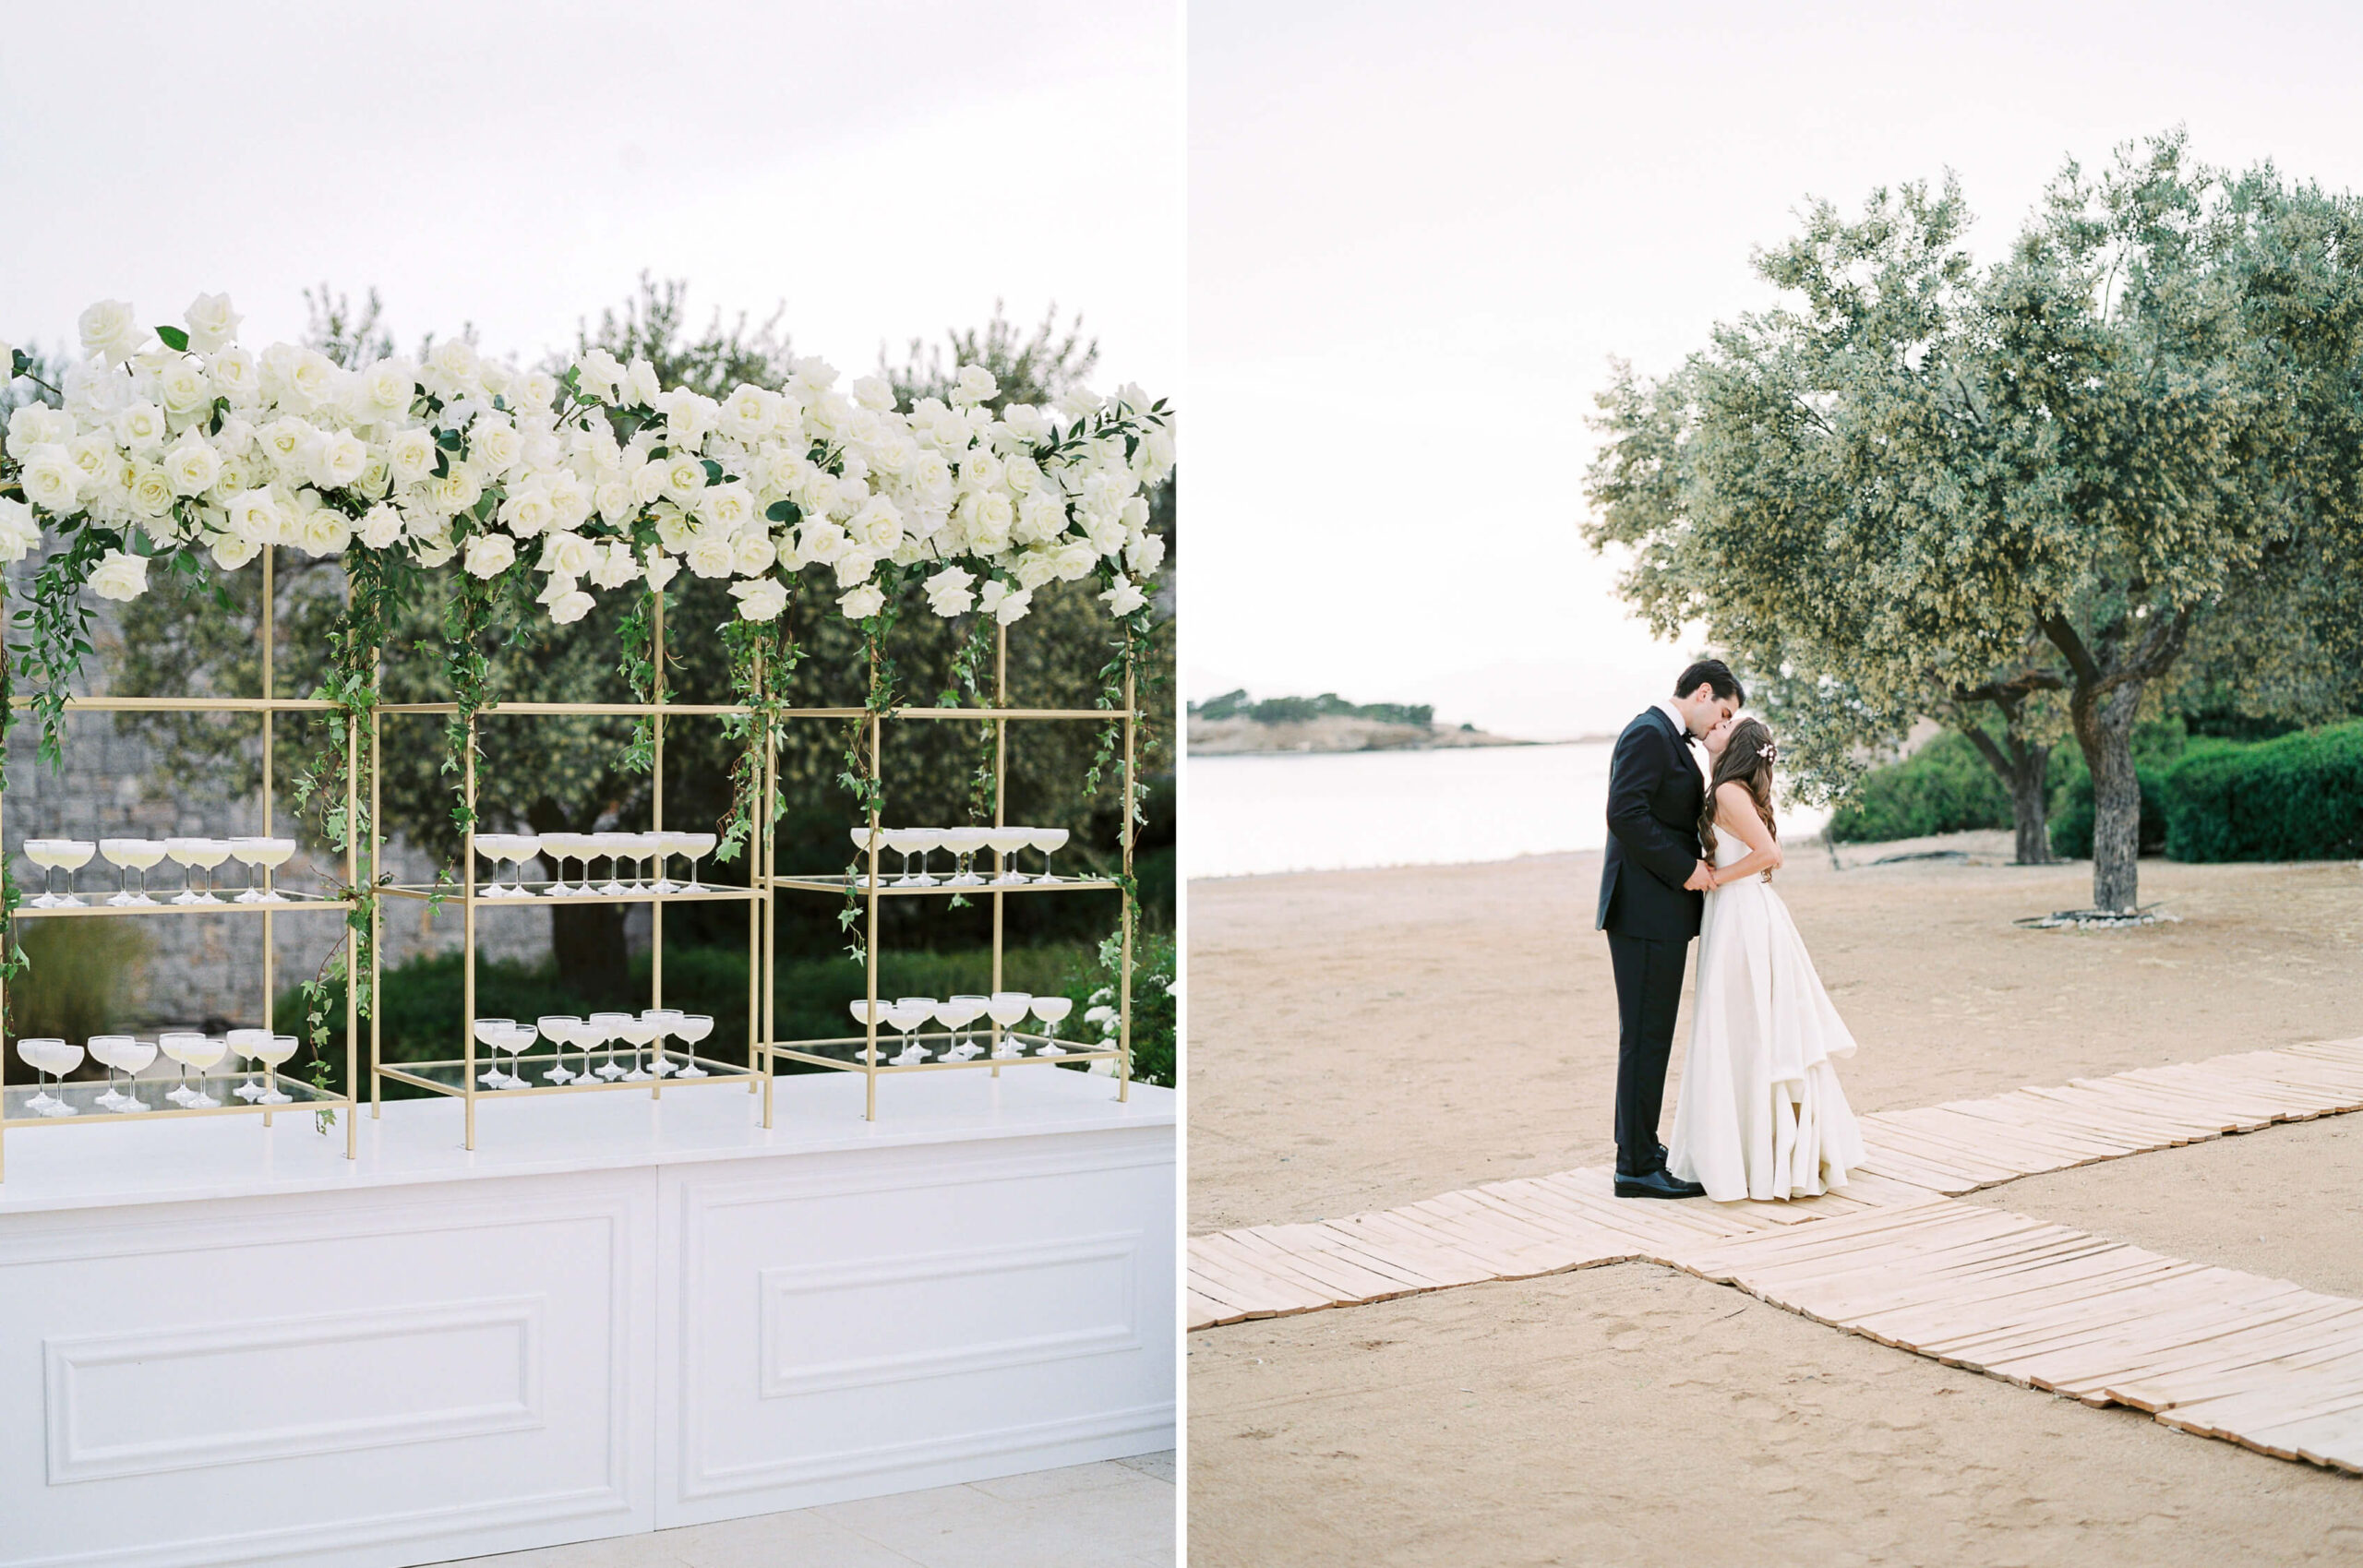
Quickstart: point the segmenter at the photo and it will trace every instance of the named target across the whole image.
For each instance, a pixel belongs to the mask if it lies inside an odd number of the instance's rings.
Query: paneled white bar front
[[[892,1082],[892,1115],[864,1121],[862,1081],[834,1072],[780,1081],[772,1131],[760,1127],[760,1096],[720,1084],[666,1095],[482,1100],[477,1152],[460,1148],[461,1107],[447,1100],[393,1102],[362,1124],[358,1161],[306,1116],[166,1121],[13,1138],[0,1201],[0,1568],[161,1568],[224,1563],[404,1565],[659,1528],[1173,1447],[1177,1357],[1174,1095],[1136,1084],[1123,1104],[1108,1078],[1038,1069],[1002,1075],[918,1073]]]

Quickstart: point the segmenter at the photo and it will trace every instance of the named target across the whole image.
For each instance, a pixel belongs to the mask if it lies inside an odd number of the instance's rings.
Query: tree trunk
[[[2129,678],[2096,697],[2080,688],[2070,701],[2071,715],[2079,743],[2091,774],[2094,796],[2093,857],[2093,907],[2104,911],[2130,912],[2138,906],[2138,857],[2140,818],[2140,787],[2129,743],[2144,682]]]
[[[2049,747],[2028,746],[2021,748],[2009,779],[2016,844],[2016,863],[2021,865],[2048,865],[2053,859],[2047,831],[2047,769]]]

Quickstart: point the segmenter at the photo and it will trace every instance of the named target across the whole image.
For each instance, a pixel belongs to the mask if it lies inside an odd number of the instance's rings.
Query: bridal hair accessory
[[[1778,755],[1777,744],[1769,739],[1759,750],[1759,760],[1765,762],[1777,762]]]

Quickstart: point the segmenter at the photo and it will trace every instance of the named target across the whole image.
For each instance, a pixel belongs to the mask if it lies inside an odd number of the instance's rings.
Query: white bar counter
[[[1031,1067],[905,1075],[881,1083],[879,1119],[863,1121],[861,1079],[830,1072],[779,1080],[771,1131],[744,1085],[666,1083],[662,1101],[627,1093],[479,1100],[478,1150],[461,1149],[462,1107],[447,1099],[397,1101],[362,1120],[358,1160],[309,1114],[11,1130],[0,1197],[0,1568],[318,1563],[388,1568],[738,1516],[1174,1447],[1177,1364],[1176,1096],[1141,1084],[1121,1104],[1110,1078]]]

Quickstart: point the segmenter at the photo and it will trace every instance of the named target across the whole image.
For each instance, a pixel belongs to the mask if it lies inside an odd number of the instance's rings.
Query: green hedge
[[[2251,744],[2222,743],[2194,748],[2164,779],[2165,848],[2174,859],[2207,862],[2346,858],[2363,856],[2363,722],[2356,722]]]
[[[1949,731],[1930,740],[1902,761],[1868,772],[1831,818],[1829,832],[1839,843],[1884,842],[1978,829],[2011,827],[2011,802],[2001,780],[1966,737]]]

